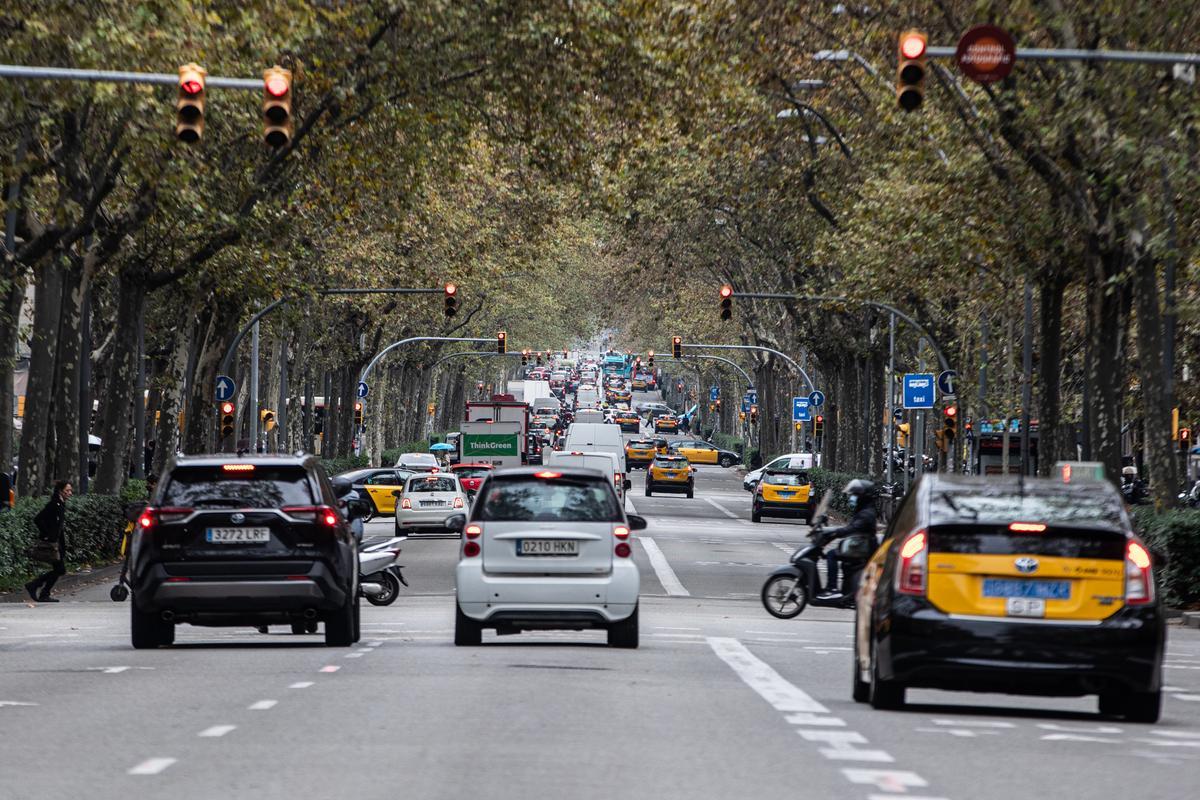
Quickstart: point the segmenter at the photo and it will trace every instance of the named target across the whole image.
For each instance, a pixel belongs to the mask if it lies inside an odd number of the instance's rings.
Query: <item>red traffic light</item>
[[[823,415],[819,415],[815,418],[815,422],[819,423],[823,423]]]
[[[229,415],[234,413],[235,407],[232,402],[224,402],[221,407],[222,414]]]
[[[957,412],[957,406],[950,406],[946,408],[945,407],[944,412],[945,416],[950,417],[956,416]]]
[[[732,296],[733,290],[732,286],[728,284],[724,284],[720,289],[720,298],[728,298]]]
[[[457,290],[457,286],[453,283],[446,283],[444,289],[446,295],[452,295],[456,294]]]
[[[267,76],[264,83],[266,92],[274,97],[282,97],[287,94],[290,88],[290,82],[285,74],[278,72],[273,72]]]
[[[909,32],[902,37],[900,48],[901,53],[905,58],[912,59],[920,58],[925,53],[926,47],[926,38],[923,34],[916,32]]]
[[[189,95],[197,95],[204,89],[204,85],[202,81],[194,77],[189,78],[185,78],[180,85],[183,92]]]

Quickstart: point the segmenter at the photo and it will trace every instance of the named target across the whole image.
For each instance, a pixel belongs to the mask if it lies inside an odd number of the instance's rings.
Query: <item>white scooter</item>
[[[403,565],[397,564],[401,549],[398,545],[407,537],[398,537],[363,547],[359,551],[360,573],[360,593],[374,606],[387,606],[394,602],[399,593],[401,584],[407,588],[408,584],[401,571]]]

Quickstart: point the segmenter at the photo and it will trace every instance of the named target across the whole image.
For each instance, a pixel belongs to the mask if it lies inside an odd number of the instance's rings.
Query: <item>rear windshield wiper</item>
[[[972,520],[977,519],[979,515],[977,510],[969,508],[964,511],[954,501],[948,492],[942,492],[941,495],[949,507],[957,514],[961,516],[965,516],[969,515]]]

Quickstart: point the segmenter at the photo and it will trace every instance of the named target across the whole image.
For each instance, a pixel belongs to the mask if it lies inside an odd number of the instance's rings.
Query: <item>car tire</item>
[[[131,644],[136,649],[151,649],[172,644],[175,636],[175,627],[173,623],[163,621],[158,614],[140,611],[135,604],[131,604]]]
[[[347,600],[343,607],[333,612],[326,618],[324,634],[326,646],[335,647],[348,647],[354,643],[355,629],[355,623],[356,595],[351,595]]]
[[[467,617],[456,603],[456,610],[454,640],[455,646],[479,646],[482,641],[482,626],[477,622]]]
[[[1099,700],[1099,709],[1101,714],[1119,716],[1131,722],[1146,723],[1154,723],[1158,721],[1161,713],[1161,691],[1154,692],[1102,693]]]
[[[645,489],[645,496],[647,497],[651,497],[652,495],[652,491],[648,483]]]
[[[762,520],[762,516],[760,512],[752,507],[751,514],[751,518],[752,522],[756,523],[760,523]]]
[[[866,703],[869,699],[870,687],[869,683],[861,679],[860,661],[858,647],[858,637],[856,631],[853,649],[852,670],[852,699],[858,703]]]
[[[611,624],[607,631],[607,642],[610,647],[626,649],[636,649],[639,645],[638,607],[636,605],[630,616],[624,620]]]
[[[689,499],[693,499],[694,497],[694,490],[691,488],[689,488],[686,493],[686,497]]]
[[[361,639],[361,603],[357,595],[353,604],[353,643],[358,643]]]
[[[724,468],[732,467],[734,463],[734,459],[728,456],[722,456],[719,461],[719,465]]]
[[[872,642],[870,678],[868,689],[868,701],[873,709],[880,710],[898,710],[904,707],[905,702],[906,686],[894,680],[888,681],[880,678],[878,661],[875,654],[876,650],[874,642]]]

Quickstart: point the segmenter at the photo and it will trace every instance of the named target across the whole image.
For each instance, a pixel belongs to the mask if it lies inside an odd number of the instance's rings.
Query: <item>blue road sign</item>
[[[748,402],[752,405],[756,405],[758,402],[757,390],[751,388],[746,391],[745,397]]]
[[[938,375],[937,384],[938,389],[943,396],[952,397],[956,395],[956,387],[958,376],[956,370],[945,370]]]
[[[229,401],[236,394],[237,384],[231,377],[223,375],[218,375],[215,384],[215,399],[219,402]]]
[[[818,408],[824,404],[825,400],[825,395],[819,390],[815,390],[810,393],[808,400],[809,399],[810,406]]]
[[[811,410],[810,406],[811,402],[810,398],[802,397],[793,397],[792,404],[792,414],[793,422],[807,422],[811,420]]]
[[[748,413],[750,410],[752,405],[748,397],[743,399],[741,406],[741,411]]]
[[[357,385],[357,397],[360,399],[365,399],[368,395],[369,391],[369,387],[366,382],[360,381]]]
[[[720,394],[720,387],[715,385],[710,388],[709,397],[711,402],[715,402],[719,398]]]
[[[916,374],[904,374],[903,379],[903,408],[908,409],[933,409],[936,397],[935,382],[933,373],[918,373]]]

